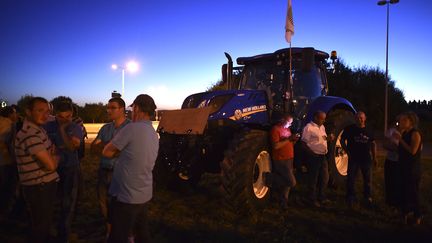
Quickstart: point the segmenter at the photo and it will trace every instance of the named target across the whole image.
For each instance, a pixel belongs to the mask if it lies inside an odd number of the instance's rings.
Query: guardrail
[[[92,142],[97,135],[100,129],[105,123],[84,123],[84,127],[86,128],[87,132],[88,140],[87,138],[86,142]],[[157,129],[159,122],[160,121],[152,121],[152,124],[155,130]]]

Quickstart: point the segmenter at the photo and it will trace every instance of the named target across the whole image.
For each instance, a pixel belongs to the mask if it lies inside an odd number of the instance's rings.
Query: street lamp
[[[388,75],[388,49],[389,29],[389,5],[391,4],[395,4],[399,2],[399,0],[381,0],[376,3],[380,6],[386,5],[387,7],[387,15],[386,44],[386,64],[385,83],[385,101],[384,122],[384,134],[387,130],[388,118],[388,82],[389,84]]]
[[[124,98],[124,82],[125,70],[132,72],[136,72],[138,69],[138,63],[134,62],[135,61],[130,61],[124,66],[120,66],[116,64],[112,64],[111,67],[114,70],[121,69],[122,71],[122,92],[121,94]]]

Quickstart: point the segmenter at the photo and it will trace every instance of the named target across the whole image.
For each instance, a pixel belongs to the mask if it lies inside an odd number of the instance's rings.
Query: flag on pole
[[[291,43],[291,38],[294,34],[294,24],[293,20],[292,7],[291,0],[288,0],[288,4],[286,20],[285,31],[285,38],[287,42]]]

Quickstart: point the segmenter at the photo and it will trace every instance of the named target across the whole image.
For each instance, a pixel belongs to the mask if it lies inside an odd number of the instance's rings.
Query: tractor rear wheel
[[[225,190],[226,198],[229,205],[231,205],[236,212],[243,215],[252,214],[265,205],[270,197],[270,188],[266,185],[264,173],[271,172],[271,158],[269,150],[269,141],[268,132],[259,130],[250,130],[241,132],[235,136],[225,153],[225,157],[221,163],[222,177],[222,183]]]

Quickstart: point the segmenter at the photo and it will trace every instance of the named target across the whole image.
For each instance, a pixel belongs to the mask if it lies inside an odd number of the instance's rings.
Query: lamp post
[[[386,5],[387,7],[387,16],[386,35],[386,62],[385,81],[385,99],[384,110],[385,108],[384,115],[384,134],[387,130],[388,118],[388,82],[389,84],[388,75],[388,50],[389,30],[389,8],[390,4],[395,4],[399,2],[399,0],[381,0],[376,3],[380,6]]]
[[[138,63],[137,63],[133,61],[129,61],[125,66],[121,66],[116,64],[112,64],[111,67],[114,70],[121,69],[122,71],[122,92],[121,94],[124,98],[124,90],[125,82],[124,78],[125,76],[125,72],[126,70],[132,72],[134,72],[138,70]]]

